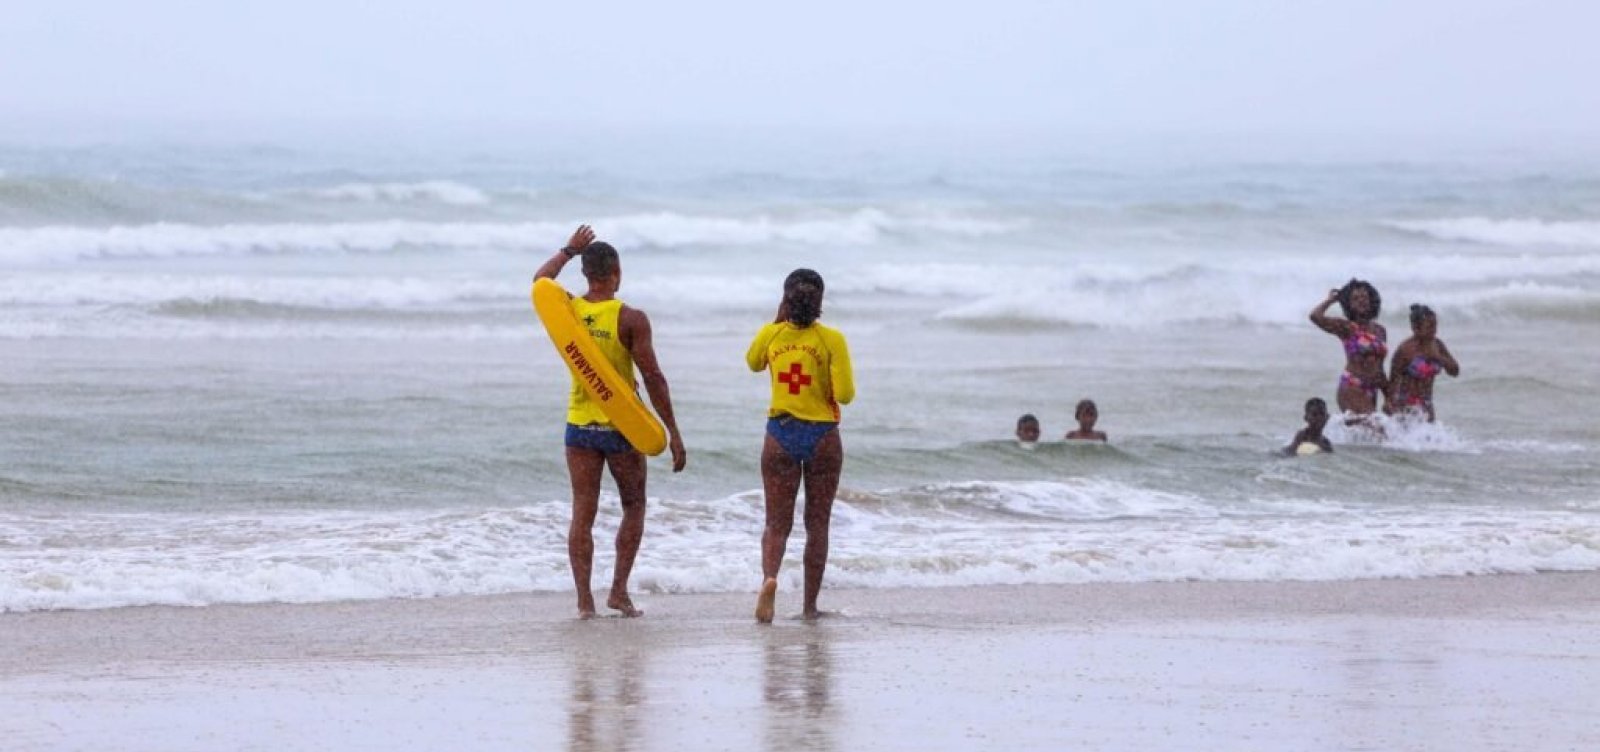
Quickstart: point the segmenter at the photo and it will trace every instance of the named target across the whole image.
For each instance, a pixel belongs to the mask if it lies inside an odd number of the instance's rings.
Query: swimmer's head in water
[[[1075,411],[1075,419],[1079,421],[1081,426],[1092,427],[1098,418],[1098,410],[1096,405],[1093,400],[1085,399],[1078,402]]]
[[[788,317],[788,321],[798,326],[808,326],[813,323],[821,316],[824,285],[822,277],[814,270],[802,268],[794,270],[786,279],[783,286]]]
[[[595,241],[585,247],[581,254],[582,258],[582,272],[586,279],[593,281],[602,281],[620,273],[620,262],[618,254],[614,247],[604,241]]]
[[[1025,414],[1017,419],[1016,434],[1017,439],[1025,443],[1033,443],[1039,440],[1041,433],[1041,428],[1038,420],[1033,414]]]
[[[1304,412],[1304,418],[1307,425],[1315,428],[1320,431],[1328,421],[1328,413],[1325,401],[1320,398],[1311,398],[1305,403]]]
[[[1420,304],[1412,304],[1410,308],[1410,321],[1414,334],[1422,339],[1429,339],[1436,335],[1437,329],[1437,317],[1435,313],[1430,307]]]
[[[1364,322],[1376,319],[1381,313],[1381,296],[1374,286],[1365,280],[1352,279],[1339,290],[1338,301],[1345,317],[1352,322]]]

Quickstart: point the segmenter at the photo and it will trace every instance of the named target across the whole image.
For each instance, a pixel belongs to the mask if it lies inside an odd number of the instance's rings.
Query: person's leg
[[[765,524],[762,539],[762,562],[763,584],[756,611],[757,620],[764,623],[772,621],[775,608],[776,580],[793,522],[795,501],[799,488],[801,476],[800,466],[781,447],[770,434],[764,440],[761,463],[765,501]]]
[[[593,557],[592,527],[596,517],[604,455],[595,450],[567,446],[566,456],[572,488],[573,510],[568,539],[569,561],[578,598],[579,618],[592,618],[596,612],[590,582]]]
[[[1378,406],[1378,390],[1368,388],[1363,382],[1346,372],[1341,377],[1336,394],[1336,403],[1345,416],[1344,420],[1345,426],[1362,426],[1373,432],[1381,439],[1384,434],[1383,426],[1372,417]]]
[[[1378,399],[1376,390],[1354,389],[1347,396],[1346,400],[1352,412],[1361,415],[1370,415],[1377,411]]]
[[[616,564],[610,594],[607,601],[608,607],[620,611],[627,617],[641,616],[644,612],[634,607],[629,594],[628,583],[635,560],[641,544],[645,521],[647,464],[644,455],[635,451],[606,455],[606,461],[618,489],[622,507],[622,518],[616,538]]]
[[[833,430],[821,439],[811,460],[804,467],[805,501],[804,516],[807,536],[804,555],[804,584],[803,617],[809,619],[815,619],[819,614],[816,604],[828,558],[831,511],[839,483],[843,457],[842,443],[838,430]]]
[[[1364,383],[1347,371],[1341,374],[1336,393],[1336,403],[1340,410],[1350,416],[1364,416],[1374,411],[1376,407],[1375,393],[1370,393]]]

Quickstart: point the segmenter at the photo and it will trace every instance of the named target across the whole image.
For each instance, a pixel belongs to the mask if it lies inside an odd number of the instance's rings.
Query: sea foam
[[[840,587],[876,587],[1198,580],[1322,580],[1600,570],[1600,520],[1591,509],[1512,511],[1449,504],[1388,506],[1306,500],[1241,501],[1226,503],[1096,480],[1053,482],[965,482],[856,494],[836,501],[829,582]],[[225,603],[302,602],[565,590],[571,586],[565,558],[566,503],[556,501],[524,507],[468,510],[268,513],[0,515],[0,610],[15,611]],[[709,502],[654,500],[651,529],[634,583],[643,592],[737,592],[758,582],[762,495],[752,491]],[[598,540],[615,535],[616,500],[607,499],[596,528]],[[800,566],[791,560],[783,575],[797,586]]]

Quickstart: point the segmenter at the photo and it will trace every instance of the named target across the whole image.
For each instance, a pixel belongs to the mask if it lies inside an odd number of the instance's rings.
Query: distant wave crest
[[[94,259],[127,259],[266,254],[382,253],[410,249],[449,250],[472,249],[527,251],[548,249],[555,240],[567,237],[576,221],[500,222],[434,222],[395,220],[378,222],[234,224],[212,225],[165,223],[105,227],[57,226],[30,228],[0,228],[0,261],[51,262]],[[592,223],[605,228],[607,239],[623,244],[675,247],[699,245],[728,246],[785,243],[808,245],[869,245],[902,233],[929,233],[975,237],[1008,231],[1010,224],[938,214],[902,215],[871,208],[801,217],[691,215],[665,212],[599,218]]]
[[[1385,223],[1390,227],[1404,232],[1423,235],[1434,239],[1508,246],[1547,246],[1600,247],[1600,221],[1552,221],[1540,219],[1497,219],[1482,217],[1459,217],[1443,219],[1394,221]]]
[[[403,203],[410,202],[434,202],[456,206],[483,206],[491,203],[490,195],[477,188],[458,182],[443,180],[409,183],[348,183],[332,187],[310,191],[310,195],[320,198],[342,201],[357,201],[374,203],[387,202]]]

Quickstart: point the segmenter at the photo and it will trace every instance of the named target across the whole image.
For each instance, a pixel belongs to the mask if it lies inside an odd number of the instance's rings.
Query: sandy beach
[[[750,622],[746,595],[654,595],[641,598],[647,617],[578,622],[566,595],[548,594],[287,605],[140,608],[0,615],[0,732],[8,750],[565,749],[908,749],[1585,750],[1600,745],[1592,692],[1600,683],[1600,575],[1551,575],[1320,583],[1197,583],[828,591],[823,604],[838,614],[816,624],[798,621],[795,593],[782,594],[778,624],[762,628]]]

